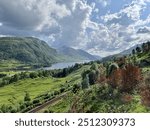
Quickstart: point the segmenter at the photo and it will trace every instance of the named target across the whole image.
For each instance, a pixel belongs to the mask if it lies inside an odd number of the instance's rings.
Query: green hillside
[[[64,99],[60,99],[56,102],[51,104],[37,112],[78,112],[76,113],[85,112],[99,112],[114,113],[119,112],[127,113],[125,112],[133,113],[150,112],[150,77],[150,49],[146,48],[148,49],[141,48],[141,52],[138,52],[138,48],[136,52],[135,53],[125,57],[121,55],[117,60],[117,57],[113,58],[116,60],[107,61],[109,62],[101,63],[99,64],[94,63],[89,71],[85,71],[84,73],[88,75],[89,79],[85,78],[81,83],[85,83],[83,84],[87,86],[82,86],[78,91],[71,93],[68,94]],[[95,79],[95,83],[90,83],[90,79],[89,75],[93,72],[94,72],[93,68],[96,69],[98,68],[99,72],[99,77],[97,81]],[[130,80],[129,78],[122,87],[122,85],[120,81],[121,75],[121,69],[124,75],[124,68],[128,77],[132,76]],[[111,72],[111,67],[112,67],[118,66],[118,71]],[[137,74],[140,74],[135,78],[140,78],[138,82],[138,83],[132,80],[136,77],[133,76]],[[82,77],[84,77],[83,72],[82,71]],[[132,71],[135,69],[137,71]],[[95,67],[95,64],[96,64],[97,67]],[[130,69],[127,67],[131,67]],[[138,72],[138,70],[140,71],[142,72]],[[129,72],[127,71],[129,69]],[[89,84],[86,83],[89,82]],[[130,88],[125,88],[128,87]]]
[[[42,65],[51,65],[49,64],[54,63],[58,61],[59,61],[58,55],[55,49],[50,48],[47,43],[36,38],[28,37],[1,37],[0,40],[0,60],[15,60],[20,62],[21,63],[39,64]]]

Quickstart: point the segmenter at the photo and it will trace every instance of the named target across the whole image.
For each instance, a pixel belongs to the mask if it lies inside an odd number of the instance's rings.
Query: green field
[[[72,102],[74,98],[74,95],[72,93],[68,93],[66,97],[65,97],[50,105],[49,105],[43,109],[37,112],[40,112],[38,113],[48,112],[51,113],[49,112],[60,113],[65,113],[69,112],[70,108],[71,108]]]
[[[19,81],[15,83],[13,83],[4,87],[1,87],[0,90],[0,105],[5,104],[10,104],[10,98],[14,102],[16,103],[23,100],[26,91],[27,92],[30,94],[30,95],[32,99],[44,93],[57,90],[64,86],[65,83],[67,82],[70,86],[81,81],[81,72],[90,67],[88,66],[83,66],[82,68],[76,71],[75,71],[66,77],[64,78],[55,78],[51,77],[45,78],[27,79]]]

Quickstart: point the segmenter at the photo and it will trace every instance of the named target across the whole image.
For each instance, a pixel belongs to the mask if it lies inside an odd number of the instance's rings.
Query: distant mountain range
[[[133,49],[136,49],[137,46],[141,47],[142,44],[138,44],[134,46],[119,53],[118,54],[110,55],[106,57],[102,58],[102,61],[105,61],[112,60],[116,57],[122,57],[122,56],[131,54]]]
[[[85,51],[81,50],[77,50],[69,47],[64,46],[60,48],[57,50],[53,48],[50,47],[46,42],[41,40],[37,38],[29,37],[0,37],[0,60],[16,60],[20,62],[34,64],[49,65],[53,63],[67,61],[73,61],[92,60],[96,60],[99,58],[90,54]]]
[[[101,57],[93,55],[90,54],[83,50],[79,49],[74,49],[70,47],[64,46],[57,48],[57,51],[59,54],[64,56],[64,59],[67,59],[71,61],[75,61],[90,60],[100,60],[101,58]]]
[[[130,48],[125,50],[118,54],[126,55],[131,54],[133,49],[136,49],[137,46],[141,47],[142,44],[138,44]]]

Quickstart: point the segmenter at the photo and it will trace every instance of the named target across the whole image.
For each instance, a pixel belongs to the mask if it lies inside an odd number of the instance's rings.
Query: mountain
[[[102,61],[111,61],[115,58],[121,57],[127,55],[132,54],[132,51],[134,48],[135,50],[137,46],[141,47],[142,45],[143,44],[138,44],[134,46],[121,52],[117,54],[107,56],[103,58],[102,57]]]
[[[118,54],[126,55],[131,54],[133,49],[136,49],[137,46],[141,47],[142,44],[137,44],[139,45],[136,45],[132,47],[121,52]]]
[[[37,64],[48,65],[59,61],[59,56],[56,50],[48,46],[49,45],[45,42],[36,38],[30,37],[0,37],[0,60],[9,60],[11,59],[16,60],[20,62],[26,63]]]
[[[70,47],[64,46],[57,48],[57,50],[59,54],[64,56],[64,59],[67,59],[71,61],[75,61],[88,60],[96,60],[101,59],[101,57],[92,55],[85,51],[80,49],[74,49]]]
[[[14,60],[18,61],[22,63],[44,65],[50,65],[53,63],[65,61],[74,61],[91,60],[95,60],[100,59],[100,57],[91,55],[85,51],[78,49],[78,50],[68,47],[65,46],[61,47],[57,50],[50,47],[46,42],[41,40],[37,38],[29,37],[0,37],[0,61],[5,60]]]

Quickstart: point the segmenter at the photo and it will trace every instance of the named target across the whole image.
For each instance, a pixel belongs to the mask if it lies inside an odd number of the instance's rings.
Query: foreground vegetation
[[[125,112],[150,112],[150,46],[149,42],[143,44],[142,48],[138,47],[128,56],[118,57],[111,61],[101,62],[99,61],[91,62],[84,64],[77,64],[73,67],[57,70],[45,70],[18,72],[14,72],[10,73],[2,72],[0,75],[0,112],[27,112],[32,109],[54,99],[59,99],[46,105],[37,111],[35,112]],[[65,95],[61,98],[56,98],[62,95],[63,94]]]
[[[122,113],[131,112],[150,112],[150,68],[150,61],[149,63],[150,57],[150,48],[144,46],[142,47],[139,52],[139,47],[136,48],[136,52],[134,49],[133,54],[124,57],[116,58],[111,62],[107,62],[99,64],[93,64],[89,70],[82,72],[82,80],[81,85],[74,86],[71,93],[69,93],[65,100],[61,100],[48,106],[40,111],[38,112],[107,112],[124,112]]]
[[[4,80],[6,83],[6,85],[2,85],[0,88],[0,105],[3,113],[4,112],[12,112],[27,111],[31,109],[31,108],[41,104],[49,100],[66,91],[67,91],[71,90],[73,85],[77,83],[81,82],[81,72],[89,68],[89,65],[81,66],[76,65],[76,66],[68,68],[68,73],[66,73],[66,69],[60,70],[46,71],[42,70],[35,72],[22,72],[14,75],[10,77],[3,77],[1,83],[3,84]],[[27,100],[26,102],[25,98],[26,94],[28,95],[30,100],[29,101]],[[74,72],[69,72],[69,70]],[[24,107],[21,106],[23,105]]]

